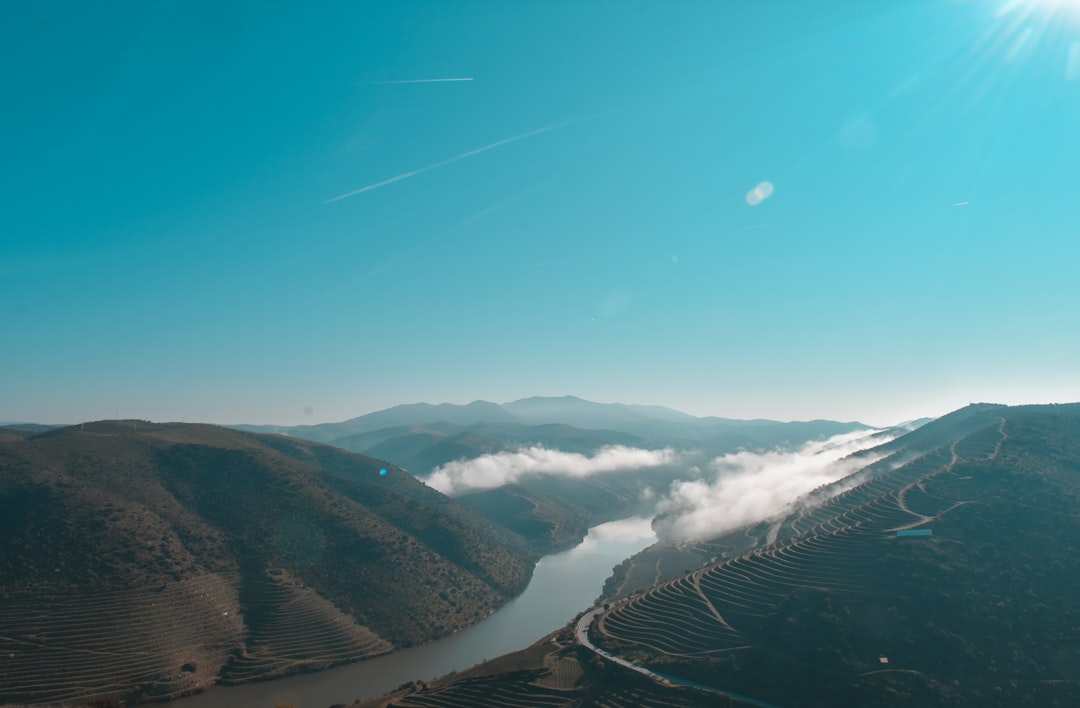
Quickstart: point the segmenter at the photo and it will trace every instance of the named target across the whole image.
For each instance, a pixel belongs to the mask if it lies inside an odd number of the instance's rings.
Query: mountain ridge
[[[387,427],[441,423],[472,425],[485,423],[562,424],[584,429],[607,429],[648,437],[651,433],[661,437],[684,437],[698,439],[724,428],[776,426],[830,422],[850,426],[870,427],[856,421],[839,422],[820,419],[809,421],[780,421],[765,419],[743,420],[711,416],[698,417],[665,406],[613,403],[600,403],[569,395],[565,396],[533,396],[500,404],[478,399],[468,404],[432,403],[401,404],[337,422],[290,426],[235,424],[227,427],[253,432],[269,432],[285,434],[326,442]]]

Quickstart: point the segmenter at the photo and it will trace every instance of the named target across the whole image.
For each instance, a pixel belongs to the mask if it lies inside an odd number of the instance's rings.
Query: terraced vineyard
[[[682,701],[673,698],[671,694],[643,687],[618,689],[587,694],[580,691],[554,691],[540,686],[542,679],[530,681],[525,677],[518,678],[501,675],[480,680],[464,681],[440,690],[413,695],[392,705],[399,708],[474,708],[478,706],[504,706],[508,708],[555,708],[567,706],[593,706],[597,708],[669,708],[673,706],[724,705],[713,701],[706,703],[693,699]]]
[[[716,707],[735,704],[712,695],[707,703],[702,699],[687,699],[681,702],[676,699],[669,693],[660,693],[655,690],[649,690],[642,688],[621,688],[606,693],[588,704],[597,708],[671,708],[671,706],[689,706],[706,705]]]
[[[455,677],[435,681],[429,685],[420,685],[387,700],[377,700],[365,705],[392,706],[396,708],[469,708],[480,705],[496,705],[523,708],[552,708],[578,702],[583,694],[584,671],[576,656],[576,649],[571,642],[558,640],[554,635],[525,650],[501,657]]]
[[[101,695],[141,693],[155,697],[178,695],[211,681],[229,655],[243,645],[244,634],[234,583],[230,578],[208,574],[158,587],[79,596],[6,598],[0,606],[0,704],[13,703],[69,702]],[[162,676],[161,666],[173,667],[172,676]]]
[[[526,584],[532,561],[524,542],[390,465],[313,443],[248,434],[210,426],[107,420],[0,441],[0,705],[63,703],[121,700],[129,704],[173,698],[221,683],[241,683],[318,670],[370,657],[448,633],[449,626],[479,620]]]
[[[569,657],[555,659],[550,662],[550,673],[535,682],[539,686],[566,691],[573,690],[581,681],[583,677],[583,671],[578,661]]]
[[[478,706],[507,706],[511,708],[554,708],[558,706],[593,706],[607,708],[670,708],[674,706],[735,706],[722,697],[688,689],[657,685],[620,667],[602,663],[582,663],[582,657],[591,657],[590,653],[574,644],[572,627],[566,627],[525,650],[498,658],[458,675],[436,680],[430,684],[414,684],[388,696],[358,704],[353,708],[474,708]]]
[[[717,613],[699,587],[700,576],[685,576],[656,588],[648,594],[636,598],[621,607],[619,611],[606,614],[600,619],[601,631],[609,636],[621,638],[664,653],[685,656],[720,653],[745,646],[745,640]],[[682,635],[675,639],[670,630],[677,627],[682,630]]]
[[[539,682],[542,672],[532,671],[514,675],[503,675],[462,681],[442,689],[413,695],[396,704],[402,708],[469,708],[479,705],[498,705],[510,708],[553,708],[566,705],[568,696],[565,692],[543,686]]]
[[[1006,436],[1004,418],[980,415],[976,425],[964,419],[965,434],[952,442],[925,450],[900,449],[848,478],[815,493],[820,502],[804,504],[769,530],[770,543],[661,584],[602,613],[592,625],[590,637],[599,647],[624,656],[649,657],[649,666],[667,666],[659,657],[683,662],[712,659],[754,648],[757,637],[756,625],[761,619],[774,617],[798,590],[822,591],[839,596],[855,597],[866,591],[865,572],[884,549],[904,540],[895,538],[898,530],[928,527],[965,503],[964,482],[955,471],[960,463],[993,460]]]
[[[240,585],[238,576],[208,574],[157,587],[73,596],[8,598],[0,604],[0,704],[74,701],[105,695],[137,695],[145,699],[174,697],[216,681],[221,665],[225,684],[262,680],[301,670],[312,670],[390,652],[392,645],[360,625],[306,586],[267,581],[261,584],[261,596],[246,631],[236,588]],[[163,675],[162,666],[174,667],[171,675]]]
[[[280,582],[266,581],[258,583],[252,594],[258,597],[249,604],[248,623],[250,629],[247,644],[241,655],[229,664],[224,671],[224,683],[238,683],[255,680],[263,680],[292,673],[299,669],[313,670],[371,657],[391,651],[393,646],[308,588],[297,582]]]

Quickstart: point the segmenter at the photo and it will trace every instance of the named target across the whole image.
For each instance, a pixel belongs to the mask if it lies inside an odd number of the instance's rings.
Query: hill
[[[594,475],[584,480],[534,474],[518,481],[513,490],[497,489],[463,493],[459,501],[513,531],[524,534],[537,553],[548,553],[567,548],[582,540],[588,527],[642,512],[642,498],[667,487],[693,464],[742,449],[793,448],[810,441],[868,428],[861,423],[818,420],[789,422],[700,418],[664,407],[591,402],[573,396],[528,398],[502,404],[479,401],[463,406],[448,404],[414,404],[398,406],[337,423],[297,427],[236,426],[240,429],[272,431],[320,441],[391,462],[417,476],[425,476],[441,466],[458,461],[538,447],[590,456],[611,445],[654,450],[668,448],[680,451],[680,464],[661,468],[621,471],[616,475]]]
[[[267,426],[237,425],[232,427],[253,432],[268,432],[288,434],[292,436],[327,442],[332,440],[386,428],[437,423],[448,423],[466,425],[483,422],[517,422],[514,417],[497,404],[484,401],[475,401],[467,405],[418,403],[400,405],[360,416],[342,422],[296,426]]]
[[[634,447],[649,446],[646,441],[633,435],[612,430],[586,430],[563,424],[477,423],[466,425],[447,423],[430,423],[382,429],[331,440],[330,444],[391,461],[418,476],[425,476],[441,465],[457,460],[538,445],[567,452],[591,454],[606,446],[619,445]]]
[[[569,548],[582,540],[588,527],[636,513],[641,491],[650,483],[663,485],[680,470],[626,470],[617,475],[599,475],[589,479],[570,479],[540,475],[527,477],[514,485],[464,494],[456,498],[463,504],[526,538],[538,553],[546,554]],[[440,466],[451,462],[538,446],[550,449],[590,456],[610,445],[641,446],[645,442],[630,434],[604,430],[585,430],[562,424],[477,423],[466,426],[449,423],[429,423],[386,428],[332,440],[331,444],[393,462],[417,476],[426,476]]]
[[[0,666],[0,704],[63,701],[110,695],[132,701],[175,696],[219,682],[241,682],[327,667],[433,639],[478,620],[524,589],[536,557],[519,537],[427,487],[397,467],[325,445],[280,436],[251,434],[213,426],[110,421],[0,439]]]
[[[1080,515],[1080,405],[1008,407],[980,404],[957,411],[863,455],[868,463],[846,479],[812,492],[787,517],[740,530],[698,545],[709,558],[695,570],[647,588],[617,587],[604,605],[533,648],[428,685],[416,685],[370,705],[466,706],[477,689],[500,693],[506,706],[589,705],[926,706],[1070,706],[1080,704],[1080,607],[1074,592],[1080,580],[1080,545],[1072,532]]]
[[[0,425],[0,441],[20,439],[36,434],[65,426],[47,425],[28,423],[5,423]]]
[[[785,422],[766,420],[738,420],[710,417],[696,417],[664,407],[592,402],[572,396],[557,397],[533,397],[501,404],[478,400],[466,405],[420,403],[397,406],[340,422],[298,426],[273,426],[237,425],[231,427],[251,432],[270,432],[337,444],[359,452],[367,440],[361,437],[348,444],[346,439],[387,428],[442,426],[448,424],[459,427],[456,432],[472,432],[484,435],[476,430],[464,430],[474,426],[506,424],[522,426],[560,426],[599,433],[603,437],[619,434],[632,436],[646,446],[696,446],[716,444],[728,451],[741,447],[769,447],[868,428],[861,423],[828,421]]]

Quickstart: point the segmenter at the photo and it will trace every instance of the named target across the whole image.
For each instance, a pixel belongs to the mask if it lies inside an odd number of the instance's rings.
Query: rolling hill
[[[447,423],[383,429],[332,440],[330,444],[379,458],[390,460],[418,476],[425,476],[438,467],[452,461],[524,447],[537,446],[590,455],[605,446],[620,445],[635,447],[650,447],[648,443],[637,436],[612,430],[586,430],[563,424],[475,423],[467,426]]]
[[[0,438],[0,704],[58,702],[109,696],[138,701],[180,695],[215,683],[252,681],[361,659],[442,636],[480,619],[526,587],[536,557],[522,538],[425,486],[395,466],[314,442],[203,425],[110,421]]]
[[[605,604],[530,649],[428,684],[415,685],[366,706],[468,706],[480,690],[495,694],[508,706],[604,705],[909,706],[1070,706],[1080,704],[1080,608],[1074,589],[1080,584],[1080,545],[1074,532],[1080,513],[1080,404],[1012,407],[979,404],[948,415],[863,455],[869,462],[849,477],[809,494],[786,517],[741,529],[698,545],[699,567],[650,587],[624,582],[640,562],[623,569],[623,581],[610,584]]]

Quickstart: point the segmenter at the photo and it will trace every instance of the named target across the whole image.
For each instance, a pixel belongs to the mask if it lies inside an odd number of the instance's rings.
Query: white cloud
[[[869,430],[839,435],[826,440],[807,443],[796,450],[776,450],[764,453],[742,451],[717,458],[709,464],[704,478],[673,482],[668,493],[657,505],[659,515],[654,523],[660,539],[681,542],[705,540],[744,526],[777,517],[788,511],[797,499],[818,487],[838,480],[877,459],[864,457],[854,460],[842,460],[855,451],[882,444],[892,438],[870,436],[880,431]]]
[[[621,543],[630,543],[648,540],[651,544],[656,538],[655,533],[652,528],[652,516],[636,516],[601,524],[590,529],[586,537],[579,546],[574,549],[576,551],[587,550],[599,544],[612,542]]]
[[[579,478],[599,473],[664,466],[676,460],[676,454],[673,449],[650,450],[620,446],[605,446],[590,457],[577,453],[570,453],[538,446],[484,455],[473,459],[451,462],[436,468],[424,482],[444,494],[459,494],[469,491],[493,488],[513,483],[526,476],[543,474]]]
[[[616,539],[625,540],[635,540],[649,538],[654,536],[651,524],[651,517],[645,516],[635,516],[601,524],[590,529],[590,534],[600,540]]]

